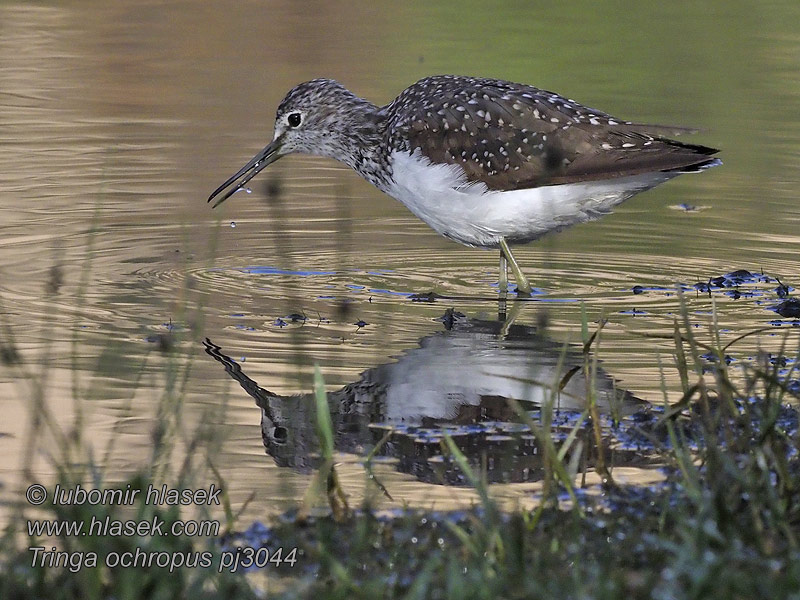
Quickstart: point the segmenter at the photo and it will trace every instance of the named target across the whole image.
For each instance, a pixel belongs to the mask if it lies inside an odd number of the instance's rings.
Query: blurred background
[[[800,4],[793,2],[541,2],[428,2],[86,2],[0,2],[0,308],[5,366],[0,367],[1,493],[9,499],[21,475],[30,401],[40,390],[66,428],[80,413],[90,445],[117,440],[110,462],[122,474],[149,455],[159,400],[178,372],[186,425],[213,425],[234,504],[256,491],[252,515],[280,512],[303,494],[307,478],[276,467],[261,447],[258,409],[204,352],[199,340],[208,335],[265,388],[283,395],[309,391],[312,364],[319,363],[330,390],[355,380],[363,370],[387,362],[443,327],[437,319],[450,305],[473,317],[496,318],[496,253],[466,248],[438,236],[401,206],[334,161],[298,156],[284,158],[252,182],[252,194],[240,193],[212,212],[206,197],[271,139],[274,110],[288,88],[312,77],[331,77],[380,105],[423,76],[444,73],[496,77],[536,85],[629,120],[699,127],[693,141],[722,149],[723,166],[697,176],[685,176],[633,199],[600,222],[579,226],[514,251],[537,292],[518,318],[531,325],[548,318],[548,335],[558,341],[579,341],[582,301],[591,319],[608,318],[599,355],[620,386],[649,401],[663,400],[657,359],[671,365],[671,341],[644,340],[642,333],[670,335],[677,306],[676,283],[690,285],[741,268],[779,278],[789,286],[798,282],[800,147]],[[731,337],[777,320],[767,284],[751,295],[686,293],[690,311],[704,333],[714,301],[722,327]],[[396,498],[448,503],[455,494],[397,474],[389,487]],[[33,468],[43,482],[49,476],[46,448],[37,447]],[[428,304],[411,302],[407,295],[432,291],[455,299]],[[766,333],[747,342],[745,355],[773,342]]]

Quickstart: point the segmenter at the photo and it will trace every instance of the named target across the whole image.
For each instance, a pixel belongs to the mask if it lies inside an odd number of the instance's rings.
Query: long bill
[[[278,152],[280,147],[280,139],[275,139],[260,152],[235,174],[227,180],[212,193],[208,198],[208,202],[210,202],[228,187],[233,186],[213,204],[212,208],[216,208],[231,196],[240,190],[254,177],[261,171],[269,165],[277,160],[282,155]]]

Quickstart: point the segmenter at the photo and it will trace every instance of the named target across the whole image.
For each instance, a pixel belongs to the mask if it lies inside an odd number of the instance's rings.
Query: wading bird
[[[508,246],[530,242],[550,232],[598,218],[628,198],[683,173],[700,171],[720,164],[714,148],[672,140],[667,137],[694,130],[624,121],[546,90],[501,80],[444,75],[427,77],[410,86],[383,108],[353,94],[335,80],[317,79],[300,84],[289,91],[277,109],[273,140],[240,170],[210,195],[216,207],[247,184],[255,175],[282,156],[295,152],[330,157],[341,161],[384,192],[398,200],[441,235],[469,246],[500,249],[500,290],[504,296],[507,289],[507,267],[510,262],[520,295],[530,295],[531,287]]]

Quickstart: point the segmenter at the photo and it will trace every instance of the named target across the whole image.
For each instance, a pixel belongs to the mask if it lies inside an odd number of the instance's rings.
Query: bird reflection
[[[536,441],[509,401],[516,401],[536,420],[541,408],[551,403],[555,415],[553,436],[565,436],[576,422],[585,420],[589,378],[583,372],[584,356],[580,348],[567,347],[540,334],[535,328],[506,322],[472,319],[451,310],[442,317],[444,330],[421,339],[418,347],[405,352],[398,360],[366,370],[357,381],[327,394],[338,451],[363,455],[388,432],[388,441],[380,452],[398,459],[398,468],[425,480],[457,483],[459,478],[443,474],[442,437],[447,431],[470,459],[498,469],[488,474],[488,481],[517,481],[537,478],[538,453]],[[319,459],[313,394],[280,396],[261,387],[243,372],[240,365],[222,352],[221,348],[206,338],[205,348],[256,402],[262,411],[261,425],[264,447],[277,465],[303,471],[314,468]],[[607,373],[599,368],[592,382],[599,412],[610,422],[639,411],[647,404],[619,388]]]

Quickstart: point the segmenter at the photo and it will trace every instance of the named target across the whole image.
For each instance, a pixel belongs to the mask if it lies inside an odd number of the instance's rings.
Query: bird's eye
[[[289,125],[292,127],[297,127],[300,125],[301,121],[301,117],[300,113],[290,113],[287,120]]]
[[[288,432],[286,428],[281,426],[276,426],[273,430],[273,438],[275,442],[279,444],[283,444],[287,441],[288,437]]]

